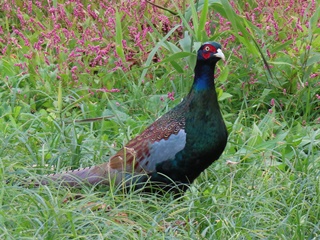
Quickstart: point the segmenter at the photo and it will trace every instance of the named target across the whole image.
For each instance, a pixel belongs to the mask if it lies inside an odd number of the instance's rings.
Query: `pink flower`
[[[24,54],[24,57],[29,58],[27,59],[32,59],[33,53],[33,52],[28,53],[30,54]]]
[[[71,73],[72,79],[76,82],[78,82],[78,78],[79,80],[77,73],[78,67],[77,66],[73,66],[71,69]]]
[[[283,89],[283,94],[286,95],[287,91],[286,89]]]
[[[174,92],[168,92],[168,98],[173,101],[175,99],[174,96]]]
[[[273,97],[270,102],[270,105],[273,106],[275,105],[275,99]]]
[[[112,93],[116,92],[120,92],[120,90],[118,89],[112,89],[110,90],[104,87],[96,90],[98,92],[112,92]]]
[[[2,50],[1,51],[4,56],[6,52],[8,46],[4,46]]]

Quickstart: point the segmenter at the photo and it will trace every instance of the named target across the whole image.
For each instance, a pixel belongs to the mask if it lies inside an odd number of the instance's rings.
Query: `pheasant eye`
[[[208,46],[206,46],[205,49],[205,51],[210,51],[210,47]]]

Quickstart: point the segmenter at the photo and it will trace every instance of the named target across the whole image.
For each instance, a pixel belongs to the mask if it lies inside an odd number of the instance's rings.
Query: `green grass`
[[[117,11],[104,15],[105,9],[96,1],[83,1],[83,18],[75,15],[76,2],[65,6],[65,18],[60,11],[55,21],[44,2],[41,8],[33,4],[31,13],[20,1],[10,5],[1,4],[0,25],[4,34],[0,35],[0,165],[0,239],[289,239],[320,239],[320,102],[319,67],[320,57],[319,6],[309,3],[303,6],[295,5],[285,12],[290,2],[282,1],[283,9],[272,5],[261,9],[261,1],[248,1],[249,5],[240,3],[231,5],[224,1],[200,1],[193,4],[158,1],[167,8],[176,12],[177,16],[158,9],[143,8],[135,1],[128,6],[113,3]],[[187,93],[192,83],[195,48],[208,39],[225,44],[226,63],[220,62],[216,86],[220,97],[220,105],[228,127],[229,134],[228,145],[221,158],[206,170],[180,199],[175,199],[169,194],[164,197],[134,193],[124,194],[121,188],[97,188],[69,189],[61,187],[43,186],[36,188],[19,185],[27,177],[34,178],[44,174],[94,165],[104,161],[156,119],[177,104]],[[143,49],[139,48],[132,34],[142,33],[145,27],[151,27],[144,38],[140,38]],[[73,121],[108,116],[105,120],[81,122]],[[158,17],[168,17],[169,31]],[[42,33],[46,34],[38,50],[35,46]],[[138,29],[129,31],[128,27],[136,24],[138,18],[140,22]],[[84,51],[78,56],[71,56],[76,47]],[[256,19],[248,20],[244,15],[256,13]],[[91,49],[101,47],[100,51],[111,46],[105,54]],[[277,23],[279,30],[274,29],[268,16]],[[174,92],[174,100],[168,100],[167,92]],[[97,18],[92,17],[90,9],[99,14]],[[45,28],[29,21],[31,17]],[[119,92],[109,92],[104,89],[119,89]],[[103,62],[99,64],[94,62],[100,56]],[[64,4],[53,0],[53,6]],[[295,31],[297,24],[301,25],[302,30]],[[109,16],[114,18],[114,26],[109,21]],[[207,29],[211,27],[211,34],[204,34]],[[132,53],[132,60],[123,60]],[[70,38],[65,29],[74,33]],[[20,12],[27,24],[21,22]],[[290,25],[285,18],[294,19]],[[18,29],[25,39],[13,30]],[[62,41],[55,42],[54,34]],[[300,8],[307,10],[301,15]],[[132,17],[141,12],[139,18]],[[127,47],[121,45],[125,39]],[[271,33],[265,26],[271,26]],[[234,39],[226,41],[233,34]]]

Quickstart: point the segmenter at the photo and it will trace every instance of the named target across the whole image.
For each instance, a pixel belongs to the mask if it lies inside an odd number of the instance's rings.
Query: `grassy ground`
[[[0,204],[0,239],[313,239],[320,239],[320,68],[319,4],[314,1],[249,1],[245,3],[222,1],[186,1],[154,1],[175,14],[142,1],[130,1],[122,3],[107,1],[53,1],[49,3],[42,1],[20,1],[0,3]],[[139,195],[134,193],[123,194],[121,189],[103,188],[94,189],[86,187],[80,190],[42,186],[38,188],[26,188],[17,184],[25,178],[104,162],[124,144],[157,118],[181,101],[191,87],[195,60],[194,52],[200,44],[209,40],[219,41],[227,58],[225,63],[219,62],[216,87],[220,97],[220,104],[230,133],[227,147],[222,157],[199,177],[183,197],[176,199],[169,195],[164,197]],[[110,117],[104,120],[91,120],[103,116]],[[91,119],[84,122],[74,120]]]

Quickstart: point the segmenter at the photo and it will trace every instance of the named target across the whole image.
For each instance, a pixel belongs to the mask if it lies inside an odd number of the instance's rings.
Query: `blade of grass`
[[[57,103],[58,111],[58,113],[60,116],[61,119],[62,109],[62,81],[59,81],[58,92],[57,101],[58,105]]]
[[[121,16],[117,9],[115,14],[116,20],[116,37],[115,35],[116,42],[116,51],[118,55],[119,55],[123,62],[125,61],[125,57],[122,44],[123,37],[122,33],[123,34],[121,22]]]
[[[207,20],[208,8],[209,7],[208,0],[205,0],[203,6],[200,18],[198,29],[196,30],[197,32],[197,40],[202,42],[205,38],[206,35],[205,26]]]

